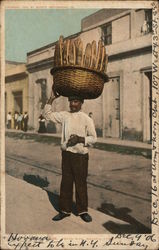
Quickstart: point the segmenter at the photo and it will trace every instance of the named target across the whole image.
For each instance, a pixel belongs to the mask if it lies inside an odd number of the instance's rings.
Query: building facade
[[[7,117],[8,112],[11,112],[12,116],[12,124],[11,128],[14,128],[14,115],[15,111],[23,113],[28,111],[28,75],[26,69],[26,65],[23,63],[21,63],[6,61],[5,83],[5,117]]]
[[[86,100],[83,106],[83,110],[87,113],[92,112],[98,136],[135,140],[147,142],[151,141],[151,125],[152,71],[152,10],[144,9],[103,9],[85,18],[81,22],[81,31],[68,38],[73,38],[80,37],[84,45],[95,40],[102,39],[106,47],[109,61],[107,71],[110,81],[105,84],[103,94],[95,100]],[[33,51],[27,54],[27,69],[29,73],[29,109],[30,125],[36,129],[38,126],[38,117],[42,111],[44,105],[51,92],[53,81],[50,70],[53,66],[54,51],[56,42]],[[67,98],[61,97],[56,100],[53,108],[57,111],[68,109],[68,103]],[[59,132],[60,128],[56,126],[54,131]]]

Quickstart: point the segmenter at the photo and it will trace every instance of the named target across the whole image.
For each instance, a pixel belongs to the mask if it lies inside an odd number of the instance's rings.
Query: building
[[[90,41],[102,39],[106,47],[107,53],[109,56],[109,62],[107,72],[111,81],[105,84],[103,94],[98,98],[94,100],[86,100],[83,108],[86,113],[93,112],[93,117],[97,131],[99,136],[142,141],[147,142],[151,141],[151,105],[152,91],[151,92],[152,83],[152,9],[102,9],[85,18],[81,22],[81,31],[71,37],[80,37],[85,45]],[[29,109],[30,125],[36,129],[38,125],[38,117],[43,107],[47,97],[50,95],[53,81],[49,70],[53,67],[53,62],[54,50],[56,42],[30,52],[27,55],[27,69],[29,73]],[[67,109],[67,98],[61,97],[55,101],[54,110],[60,110]],[[60,127],[55,127],[56,132],[60,131]]]
[[[5,81],[5,117],[7,117],[7,113],[11,111],[12,117],[12,128],[14,128],[14,115],[15,111],[25,113],[23,112],[28,112],[28,75],[26,71],[26,66],[24,63],[20,63],[16,62],[6,61]]]

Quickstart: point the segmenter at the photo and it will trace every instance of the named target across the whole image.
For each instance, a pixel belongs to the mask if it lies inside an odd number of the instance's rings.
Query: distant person
[[[148,33],[149,33],[149,25],[146,20],[145,20],[141,28],[141,33],[144,35]]]
[[[22,124],[23,116],[21,112],[18,114],[17,122],[18,124],[18,130],[22,130]]]
[[[45,122],[46,121],[43,115],[41,114],[39,117],[38,122],[39,120],[39,128],[38,133],[46,133],[46,129]]]
[[[18,127],[17,121],[18,117],[18,113],[19,112],[15,111],[14,116],[14,129],[17,129]]]
[[[11,113],[12,112],[8,112],[7,117],[7,128],[10,129],[11,129],[12,118]]]
[[[27,112],[26,111],[23,117],[23,129],[26,133],[28,129],[28,121],[29,117]]]

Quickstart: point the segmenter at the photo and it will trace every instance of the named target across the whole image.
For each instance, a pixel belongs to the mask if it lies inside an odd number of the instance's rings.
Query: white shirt
[[[17,121],[22,121],[23,116],[24,115],[20,114],[17,119]]]
[[[7,119],[8,121],[12,120],[12,118],[11,114],[7,114]]]
[[[96,142],[97,138],[95,128],[93,121],[88,115],[83,112],[79,111],[80,112],[71,112],[65,111],[57,112],[53,112],[52,109],[51,105],[47,104],[46,103],[44,110],[44,115],[46,119],[46,120],[50,120],[56,123],[60,123],[62,126],[61,148],[62,150],[69,151],[75,153],[84,154],[88,153],[88,146],[90,146]],[[73,133],[81,137],[85,137],[85,144],[81,143],[77,143],[75,146],[71,146],[67,147],[67,143]]]
[[[40,119],[39,117],[38,121],[41,122],[45,122],[45,119]]]

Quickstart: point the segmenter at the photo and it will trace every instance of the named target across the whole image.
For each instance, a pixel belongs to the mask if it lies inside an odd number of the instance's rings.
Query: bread
[[[69,40],[68,47],[68,64],[71,65],[75,65],[76,60],[75,45],[73,40]]]
[[[82,66],[83,64],[83,44],[80,38],[79,38],[75,40],[75,48],[76,54],[75,52],[76,56],[76,59],[75,64],[78,65]]]
[[[99,39],[98,46],[97,59],[95,68],[98,70],[100,69],[101,60],[102,54],[102,41],[100,40]]]
[[[54,60],[54,66],[57,67],[61,65],[60,52],[60,47],[58,42],[55,47]]]
[[[103,73],[107,71],[108,57],[107,53],[106,55],[106,50],[104,45],[103,45],[101,40],[99,40],[98,44],[98,48],[97,50],[96,42],[94,39],[91,44],[89,43],[87,44],[85,49],[85,53],[83,53],[83,42],[82,42],[80,37],[79,36],[76,40],[72,39],[68,39],[64,41],[64,40],[63,36],[60,36],[59,40],[55,47],[54,60],[54,67],[65,66],[69,65],[74,66],[79,66],[88,68],[103,72]]]
[[[85,52],[84,66],[86,67],[90,67],[91,61],[91,53],[92,47],[90,43],[88,43],[86,47]]]
[[[97,60],[96,55],[97,57],[96,52],[97,48],[96,47],[96,41],[92,41],[92,45],[91,56],[91,61],[90,66],[91,68],[95,68],[96,64],[96,58]]]
[[[64,44],[63,40],[63,36],[60,36],[59,41],[60,57],[60,64],[62,67],[63,63],[63,48]]]
[[[106,47],[102,46],[102,53],[101,60],[100,71],[103,71],[103,67],[106,54],[105,48]]]
[[[66,40],[64,41],[63,52],[63,64],[66,65],[68,64],[68,40]]]

